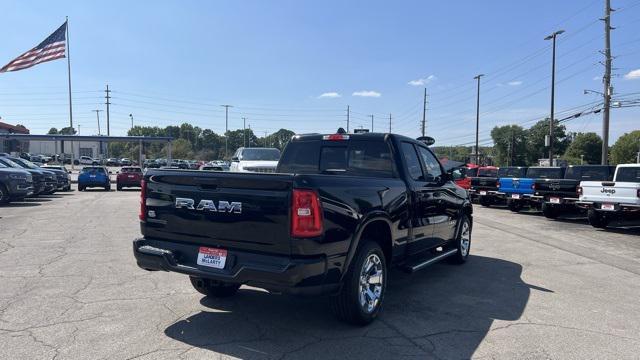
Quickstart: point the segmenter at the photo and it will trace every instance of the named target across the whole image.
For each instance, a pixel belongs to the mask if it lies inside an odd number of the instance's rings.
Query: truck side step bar
[[[428,266],[448,257],[456,254],[457,249],[449,249],[436,254],[436,255],[420,262],[414,263],[410,263],[405,265],[404,270],[411,273],[418,271]]]

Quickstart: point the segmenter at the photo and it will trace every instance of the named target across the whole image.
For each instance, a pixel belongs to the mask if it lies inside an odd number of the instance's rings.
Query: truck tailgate
[[[233,250],[234,249],[276,254],[290,254],[290,236],[289,213],[290,197],[293,181],[293,175],[281,174],[264,174],[161,170],[150,170],[145,176],[147,187],[147,220],[142,225],[142,231],[145,237]]]
[[[583,182],[579,185],[583,188],[583,195],[580,200],[586,201],[634,204],[640,204],[640,198],[638,198],[638,189],[640,188],[640,184],[628,182],[598,182],[591,181],[587,182]]]

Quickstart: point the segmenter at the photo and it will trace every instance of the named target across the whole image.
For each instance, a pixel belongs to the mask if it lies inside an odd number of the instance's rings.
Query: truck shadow
[[[200,303],[209,309],[201,311],[168,326],[164,331],[167,336],[195,347],[245,359],[279,358],[285,355],[295,358],[331,359],[344,358],[382,359],[408,357],[470,358],[489,331],[494,320],[516,321],[520,318],[528,301],[531,289],[548,292],[552,291],[526,284],[521,280],[522,266],[514,262],[473,255],[464,266],[437,264],[424,271],[411,275],[393,271],[390,276],[383,313],[374,323],[366,327],[355,327],[341,323],[332,316],[326,298],[300,298],[272,295],[265,292],[243,287],[235,297],[226,299],[203,298]]]

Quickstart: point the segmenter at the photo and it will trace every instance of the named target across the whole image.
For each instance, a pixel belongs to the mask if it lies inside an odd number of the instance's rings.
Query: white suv
[[[240,147],[234,154],[230,167],[230,172],[250,172],[271,173],[275,172],[280,156],[280,151],[276,148],[248,148]]]

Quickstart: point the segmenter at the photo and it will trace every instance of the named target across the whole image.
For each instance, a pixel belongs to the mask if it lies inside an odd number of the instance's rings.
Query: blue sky
[[[481,102],[481,142],[488,143],[490,129],[497,124],[515,123],[527,126],[549,114],[550,43],[542,39],[557,28],[567,30],[558,38],[556,108],[559,117],[585,109],[599,100],[597,95],[583,95],[583,89],[601,90],[603,33],[602,17],[604,0],[560,1],[366,1],[156,1],[152,2],[0,1],[5,16],[2,27],[11,30],[0,46],[0,67],[41,41],[69,17],[75,123],[80,123],[82,135],[98,133],[94,109],[105,110],[103,89],[107,83],[112,90],[111,134],[125,134],[130,125],[129,114],[133,114],[135,124],[164,126],[186,122],[224,132],[224,110],[219,104],[230,104],[230,128],[242,128],[242,116],[259,135],[286,127],[297,132],[332,132],[339,126],[346,126],[346,106],[351,105],[351,126],[369,128],[374,114],[374,130],[388,130],[390,112],[393,131],[414,137],[418,135],[424,85],[430,95],[426,130],[441,144],[471,144],[475,135],[475,83],[472,76],[484,72]],[[6,122],[24,124],[37,134],[68,125],[68,107],[66,95],[66,61],[58,60],[17,72],[0,74],[0,117]],[[631,72],[640,68],[640,0],[614,0],[612,47],[615,58],[614,92],[629,99],[640,98],[640,74]],[[640,127],[640,107],[612,110],[611,139]],[[589,115],[567,122],[570,131],[601,131],[601,115]],[[102,134],[106,132],[104,111],[101,115]]]

